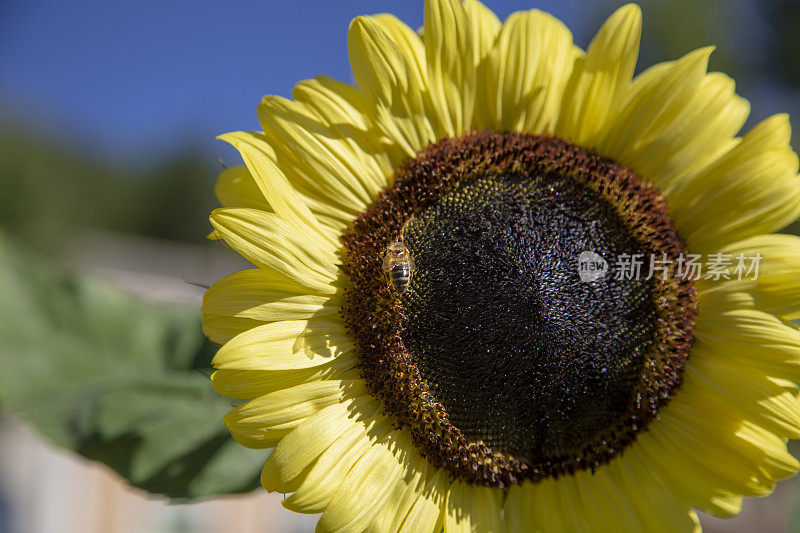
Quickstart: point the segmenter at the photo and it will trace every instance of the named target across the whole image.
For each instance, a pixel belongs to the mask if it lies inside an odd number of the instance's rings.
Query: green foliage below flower
[[[231,406],[229,401],[216,394],[210,386],[208,366],[215,347],[203,340],[198,312],[180,307],[149,305],[103,283],[69,275],[20,250],[7,239],[0,237],[0,366],[0,406],[30,423],[55,443],[111,466],[133,485],[151,492],[179,499],[254,490],[265,452],[245,449],[234,442],[222,423],[222,416]]]

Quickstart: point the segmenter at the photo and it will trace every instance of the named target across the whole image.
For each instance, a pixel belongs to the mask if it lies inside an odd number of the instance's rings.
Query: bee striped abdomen
[[[389,274],[390,279],[395,289],[401,294],[407,289],[410,283],[411,271],[408,263],[400,263],[392,267]]]

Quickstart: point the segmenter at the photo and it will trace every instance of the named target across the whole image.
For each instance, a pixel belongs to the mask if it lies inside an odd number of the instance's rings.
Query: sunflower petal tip
[[[371,22],[369,16],[364,15],[360,15],[353,18],[350,23],[349,27],[349,31],[352,32],[357,30],[360,31],[364,31],[368,27]]]
[[[637,4],[629,3],[619,8],[615,11],[606,19],[594,40],[601,39],[602,35],[606,34],[603,40],[618,38],[625,36],[638,43],[641,37],[642,21],[642,15],[641,10]]]
[[[697,55],[695,56],[701,57],[705,56],[707,57],[711,55],[716,49],[716,45],[710,45],[703,47],[699,48],[691,53]]]
[[[791,140],[791,135],[792,129],[790,115],[787,113],[776,113],[764,119],[754,127],[748,135],[755,137],[766,135],[773,139],[773,144],[778,145],[788,145]]]
[[[791,132],[791,124],[790,115],[785,112],[777,113],[771,116],[766,119],[768,121],[774,122],[782,127],[788,128]]]
[[[642,13],[641,9],[639,5],[635,3],[628,3],[618,8],[612,16],[619,16],[629,18],[627,17],[638,19],[637,22],[640,26],[642,17]]]
[[[227,393],[228,393],[228,390],[224,387],[220,385],[218,381],[213,381],[212,379],[212,387],[216,393],[220,395],[225,397],[229,397]],[[229,425],[225,423],[223,418],[223,423],[225,424],[226,428],[230,430]]]
[[[216,380],[217,382],[219,377],[217,374],[219,370],[221,370],[224,365],[222,359],[225,353],[228,353],[224,349],[220,349],[215,355],[212,359],[210,364],[215,370],[211,377],[212,383],[215,383]]]
[[[710,45],[704,47],[698,48],[684,55],[679,61],[685,69],[692,70],[702,67],[706,71],[711,54],[716,50],[716,45]]]
[[[223,416],[222,420],[225,426],[230,430],[232,429],[232,425],[234,424],[233,419],[235,417],[234,410],[232,410],[228,412]]]
[[[234,147],[236,147],[239,137],[242,132],[237,131],[233,131],[218,135],[215,139],[225,142]]]
[[[270,455],[267,459],[261,472],[260,481],[263,488],[269,492],[276,492],[277,474],[277,470],[275,469]]]

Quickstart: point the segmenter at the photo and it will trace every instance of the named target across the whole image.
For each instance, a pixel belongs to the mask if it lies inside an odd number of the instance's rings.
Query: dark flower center
[[[345,269],[352,283],[342,311],[356,342],[363,376],[388,413],[409,430],[416,445],[432,462],[467,482],[500,486],[597,467],[612,458],[634,440],[679,385],[692,334],[696,307],[693,283],[676,275],[683,251],[660,193],[629,170],[563,141],[539,136],[483,132],[434,143],[395,175],[395,184],[381,195],[371,209],[359,217],[345,239]],[[397,241],[413,262],[409,280],[392,283],[392,272],[408,273],[407,261],[384,277],[381,267],[388,247]],[[650,262],[659,267],[650,277]]]

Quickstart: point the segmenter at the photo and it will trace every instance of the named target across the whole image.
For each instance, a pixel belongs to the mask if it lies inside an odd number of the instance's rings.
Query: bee
[[[408,249],[403,241],[403,235],[401,231],[400,239],[389,244],[384,254],[382,268],[388,279],[398,293],[402,295],[408,288],[410,284],[412,276],[416,268],[415,263]]]

